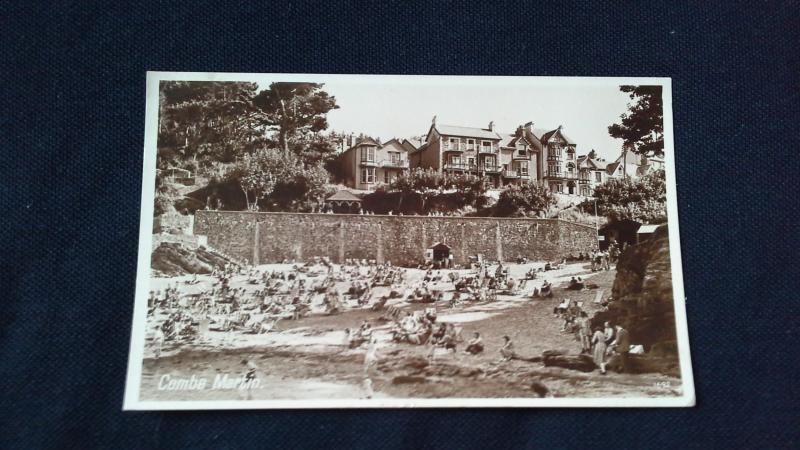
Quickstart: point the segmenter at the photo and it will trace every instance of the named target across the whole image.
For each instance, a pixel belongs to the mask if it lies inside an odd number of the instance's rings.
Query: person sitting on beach
[[[449,306],[452,308],[456,307],[460,302],[461,297],[461,293],[457,291],[455,292],[454,292],[452,297],[449,302]]]
[[[583,288],[583,283],[578,281],[575,277],[572,277],[567,288],[569,290],[582,290]]]
[[[517,356],[514,350],[513,342],[511,340],[507,335],[503,337],[504,343],[500,350],[500,353],[504,361],[508,361],[516,358]]]
[[[407,337],[407,341],[412,344],[417,345],[421,345],[426,343],[430,337],[432,332],[432,323],[425,321],[413,333],[409,333]]]
[[[551,266],[551,264],[548,260],[548,262],[546,262],[544,267],[544,271],[549,271],[554,269]]]
[[[472,339],[468,343],[465,349],[465,352],[471,354],[476,355],[483,352],[484,348],[480,334],[481,333],[475,332]]]
[[[546,280],[544,280],[540,292],[540,296],[543,297],[552,297],[553,293],[552,292],[552,285]]]
[[[566,314],[568,308],[570,303],[570,299],[566,298],[561,303],[554,307],[553,314],[558,317],[563,315]]]

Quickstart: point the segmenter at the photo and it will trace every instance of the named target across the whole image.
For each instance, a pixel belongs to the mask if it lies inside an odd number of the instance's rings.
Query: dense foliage
[[[549,208],[556,203],[555,197],[552,193],[544,184],[536,183],[522,183],[509,186],[501,193],[497,202],[494,215],[504,217],[537,215]]]
[[[429,169],[416,168],[402,173],[387,186],[381,187],[378,196],[388,198],[397,198],[397,204],[391,209],[397,212],[425,214],[431,212],[443,212],[448,213],[465,207],[478,208],[482,206],[487,187],[484,179],[472,174],[448,174]],[[413,206],[404,204],[410,197],[416,201]]]
[[[628,93],[633,102],[628,107],[628,112],[622,115],[620,123],[611,125],[607,128],[611,137],[623,139],[625,145],[635,153],[647,156],[663,156],[664,146],[663,131],[663,102],[661,86],[621,86],[620,91]]]
[[[661,170],[653,172],[635,180],[627,179],[611,179],[595,188],[594,194],[598,215],[606,216],[611,221],[631,220],[642,223],[661,223],[666,221],[666,187],[665,172]],[[581,206],[586,212],[594,212],[595,205],[594,201],[587,201]]]
[[[274,83],[259,92],[256,83],[236,82],[202,82],[166,81],[161,83],[159,109],[158,164],[160,169],[175,168],[188,169],[193,175],[207,178],[212,184],[229,183],[237,185],[248,209],[278,209],[304,211],[316,208],[324,195],[329,176],[325,168],[335,157],[335,136],[322,133],[328,126],[326,114],[337,107],[335,99],[322,89],[323,85],[315,83]],[[174,189],[168,189],[165,180],[158,178],[156,214],[162,213],[176,196]],[[243,204],[233,199],[221,198],[220,203],[224,205]],[[221,190],[219,196],[229,195],[230,190]]]

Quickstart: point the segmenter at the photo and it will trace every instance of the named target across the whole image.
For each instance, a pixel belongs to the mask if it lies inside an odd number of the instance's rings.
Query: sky
[[[387,141],[394,137],[403,138],[427,134],[434,114],[439,124],[487,128],[490,121],[495,121],[496,131],[513,133],[519,125],[532,121],[535,128],[554,129],[561,125],[564,133],[577,143],[577,154],[585,154],[594,148],[605,159],[614,159],[621,153],[622,140],[609,137],[607,127],[618,121],[630,101],[628,95],[619,91],[619,83],[608,79],[562,79],[523,77],[431,77],[403,77],[304,75],[307,81],[324,82],[324,90],[335,97],[340,108],[328,113],[329,131],[363,133]],[[268,79],[258,79],[259,87],[266,87],[272,81],[290,81],[272,74]]]

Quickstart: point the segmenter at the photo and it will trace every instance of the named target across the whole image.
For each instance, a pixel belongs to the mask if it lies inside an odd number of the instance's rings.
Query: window
[[[391,182],[390,172],[389,171],[385,171],[384,174],[384,181],[387,185],[388,184]]]
[[[557,164],[549,164],[548,167],[548,175],[551,176],[557,176],[560,174],[559,167]]]
[[[601,172],[597,171],[599,172],[595,172],[595,181],[597,182],[601,182],[602,180],[601,176],[602,178]]]
[[[484,160],[484,167],[487,168],[494,168],[496,165],[496,159],[493,157],[486,157]]]
[[[374,162],[375,160],[375,147],[369,146],[365,147],[362,147],[361,152],[361,161],[364,162]]]
[[[468,165],[472,167],[476,166],[475,165],[475,159],[474,157],[472,158],[468,158]]]
[[[488,141],[482,141],[481,146],[482,144],[482,151],[491,153],[493,150],[492,142]]]
[[[457,155],[450,155],[450,164],[459,165],[461,164],[461,157]]]
[[[365,167],[361,169],[361,182],[364,183],[374,183],[375,181],[375,168],[373,167]]]
[[[391,151],[387,153],[389,154],[390,160],[393,164],[399,164],[401,161],[400,152],[396,152]]]
[[[522,162],[517,162],[516,166],[518,171],[519,171],[521,176],[527,176],[528,174],[528,162],[526,161],[520,161]]]
[[[475,149],[475,140],[473,139],[467,139],[467,143],[466,146],[468,151],[474,151]]]
[[[570,160],[574,160],[574,150],[570,148],[568,149],[567,150],[567,159]]]
[[[570,163],[570,164],[567,165],[567,171],[568,175],[570,178],[574,178],[575,176],[575,169],[574,165]]]
[[[460,148],[460,139],[458,138],[454,138],[450,137],[448,143],[449,141],[449,145],[448,149],[453,150],[459,150]]]

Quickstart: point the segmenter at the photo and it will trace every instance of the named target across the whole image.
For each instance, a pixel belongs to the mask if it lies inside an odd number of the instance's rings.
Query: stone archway
[[[435,263],[445,267],[452,261],[453,255],[452,248],[446,244],[438,242],[425,250],[425,259],[426,261]]]

